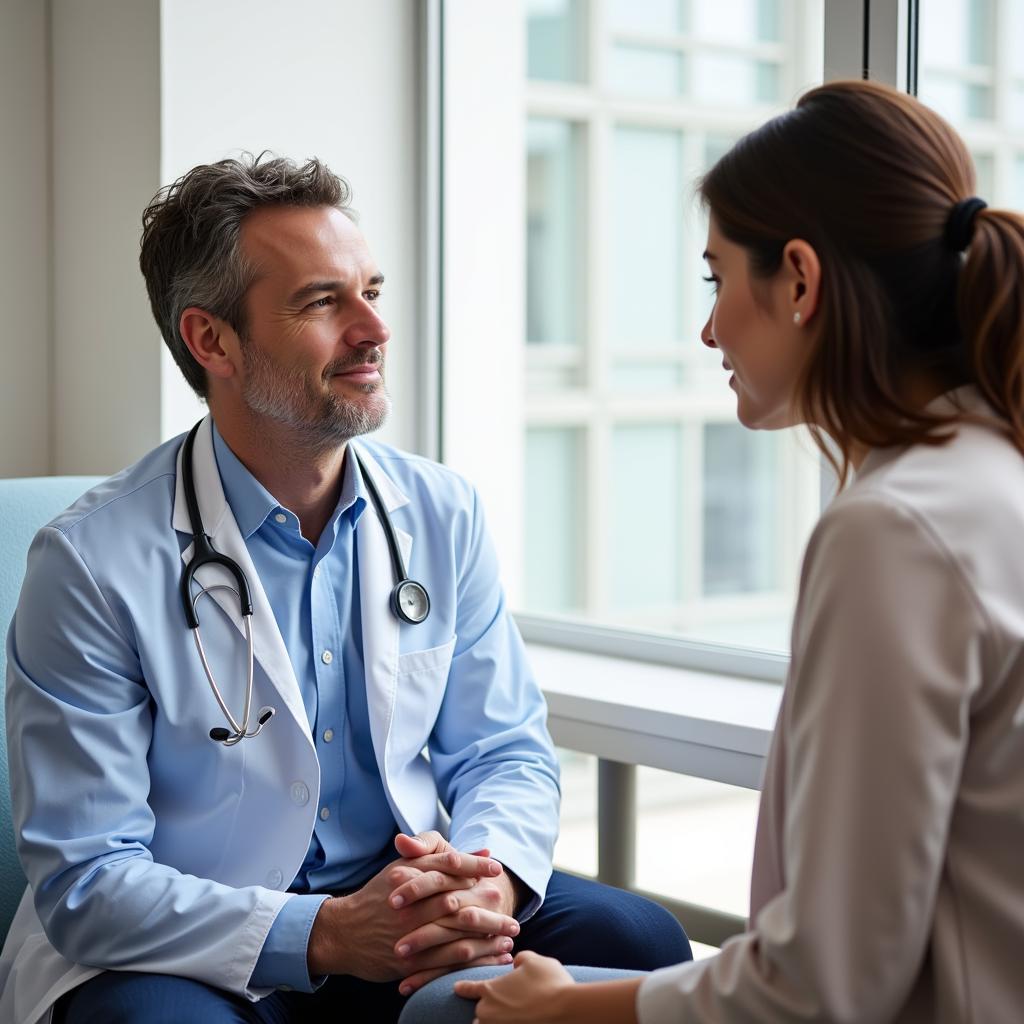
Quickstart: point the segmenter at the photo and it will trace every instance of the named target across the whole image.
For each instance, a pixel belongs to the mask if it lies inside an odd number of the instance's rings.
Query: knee
[[[481,980],[507,973],[510,968],[487,967],[464,970],[444,976],[423,987],[407,1001],[397,1024],[436,1024],[439,1020],[449,1024],[471,1024],[475,1017],[475,1003],[457,996],[454,991],[455,982],[465,978]]]
[[[592,924],[605,938],[609,957],[614,957],[614,963],[607,965],[628,969],[648,971],[692,959],[692,953],[687,935],[677,919],[662,906],[647,898],[623,892],[605,911],[601,921]]]

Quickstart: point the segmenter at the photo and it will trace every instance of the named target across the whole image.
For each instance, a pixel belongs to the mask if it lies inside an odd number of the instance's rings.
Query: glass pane
[[[1011,87],[1008,99],[1008,118],[1011,126],[1016,129],[1024,129],[1024,84],[1022,84]]]
[[[994,38],[991,0],[930,0],[921,5],[920,28],[921,57],[930,65],[938,67],[958,67],[963,65],[984,66],[991,64]]]
[[[580,228],[581,197],[580,192],[580,129],[570,122],[550,119],[530,119],[527,128],[526,323],[527,339],[531,343],[578,344],[581,332],[582,283],[580,266],[583,247]]]
[[[716,106],[745,107],[753,103],[777,103],[780,98],[781,79],[779,67],[772,63],[739,56],[711,52],[696,54],[692,62],[693,74],[690,88],[693,96]]]
[[[679,342],[680,330],[681,240],[684,180],[682,174],[681,137],[677,131],[620,127],[614,132],[612,160],[612,196],[619,197],[608,214],[612,217],[611,242],[611,343],[615,348],[624,349]]]
[[[682,91],[683,75],[683,54],[672,51],[623,45],[616,45],[611,51],[608,68],[609,87],[623,95],[662,98],[677,96]]]
[[[617,30],[633,32],[675,34],[683,31],[685,26],[684,17],[685,0],[610,0],[608,15],[612,27]]]
[[[527,60],[529,77],[534,79],[560,81],[578,81],[584,79],[583,60],[583,45],[582,0],[526,0],[527,26]]]
[[[681,451],[680,428],[671,424],[618,426],[614,429],[611,448],[609,511],[611,533],[609,547],[611,604],[618,609],[650,608],[656,615],[658,607],[671,607],[680,597]]]
[[[919,60],[922,70],[919,97],[947,117],[968,143],[976,166],[978,194],[995,206],[1012,206],[1018,201],[1013,170],[1016,155],[1024,149],[1024,54],[1020,41],[1024,36],[1024,2],[1020,0],[933,0],[921,5],[921,39]],[[1005,41],[999,48],[1000,60],[1009,65],[996,74],[996,37]]]
[[[758,39],[767,42],[776,42],[782,39],[781,13],[781,0],[761,0],[758,4]]]
[[[993,90],[989,87],[961,81],[951,76],[926,72],[922,74],[919,91],[919,97],[944,117],[954,123],[962,123],[969,120],[984,120],[992,117],[993,105]]]
[[[554,851],[554,866],[586,875],[596,875],[597,868],[597,757],[559,748],[557,751],[561,769],[561,787],[562,793],[559,834]]]
[[[703,590],[706,595],[731,595],[774,590],[777,586],[777,521],[778,437],[770,433],[749,431],[737,424],[706,424],[704,431],[704,504]],[[751,516],[750,509],[758,509],[758,515]]]
[[[612,374],[616,391],[644,393],[655,391],[671,391],[679,387],[682,379],[682,371],[678,363],[652,363],[647,365],[632,363],[615,363]]]
[[[701,2],[692,4],[692,33],[702,41],[742,45],[777,39],[780,29],[777,5],[769,0],[714,0],[714,2]]]
[[[981,196],[990,196],[994,195],[995,185],[994,161],[991,154],[983,154],[973,153],[972,156],[975,167],[977,186],[976,191]]]
[[[752,865],[759,793],[742,788],[640,766],[637,775],[638,824],[637,835],[637,883],[640,888],[746,917],[749,909],[749,882]]]
[[[534,428],[527,431],[526,446],[526,505],[525,528],[526,565],[526,595],[529,608],[540,611],[564,612],[580,606],[582,586],[582,552],[581,539],[584,533],[582,495],[582,439],[578,430],[570,428]]]
[[[1012,0],[999,13],[1000,20],[999,27],[1000,34],[1009,39],[1017,41],[1017,45],[1010,46],[1006,48],[1010,71],[1014,75],[1024,79],[1024,46],[1019,45],[1019,41],[1024,39],[1024,4],[1016,0]]]
[[[729,135],[709,134],[705,137],[704,156],[704,166],[709,169],[738,141],[738,137]]]

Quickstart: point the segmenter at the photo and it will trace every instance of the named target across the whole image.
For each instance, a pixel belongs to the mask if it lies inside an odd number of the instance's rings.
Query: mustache
[[[336,374],[343,373],[362,367],[373,367],[383,372],[384,356],[379,350],[375,349],[365,353],[360,353],[351,358],[335,360],[328,364],[323,372],[323,376],[325,380]]]

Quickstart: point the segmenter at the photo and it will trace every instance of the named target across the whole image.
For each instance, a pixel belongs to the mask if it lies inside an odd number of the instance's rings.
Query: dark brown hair
[[[315,157],[301,164],[265,153],[256,156],[247,153],[238,158],[197,166],[158,193],[144,211],[140,261],[152,310],[166,344],[186,379],[199,396],[206,397],[207,384],[205,374],[180,335],[180,317],[185,309],[194,305],[227,322],[241,336],[245,336],[244,296],[255,275],[240,250],[241,223],[249,212],[267,205],[334,206],[351,217],[349,185]]]
[[[821,262],[822,280],[814,346],[796,390],[798,408],[818,444],[845,481],[853,447],[947,442],[959,417],[928,413],[914,407],[905,392],[908,374],[926,372],[949,387],[972,382],[1001,418],[1012,442],[1024,453],[1024,219],[1019,214],[987,208],[978,213],[965,255],[946,242],[946,227],[955,204],[975,194],[975,171],[963,141],[946,121],[911,96],[874,82],[834,82],[807,92],[794,108],[741,139],[705,176],[698,191],[724,236],[747,250],[754,277],[768,278],[779,269],[786,242],[799,237],[813,246]],[[824,434],[836,441],[840,458],[831,455]]]

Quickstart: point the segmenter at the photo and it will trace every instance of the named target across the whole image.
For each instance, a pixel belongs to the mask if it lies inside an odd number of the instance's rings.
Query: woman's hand
[[[476,1009],[476,1020],[483,1024],[557,1024],[573,1019],[565,1015],[566,994],[575,988],[575,981],[557,960],[524,950],[515,957],[513,971],[498,978],[480,981],[465,980],[455,983],[455,993],[462,997],[479,1000]]]

